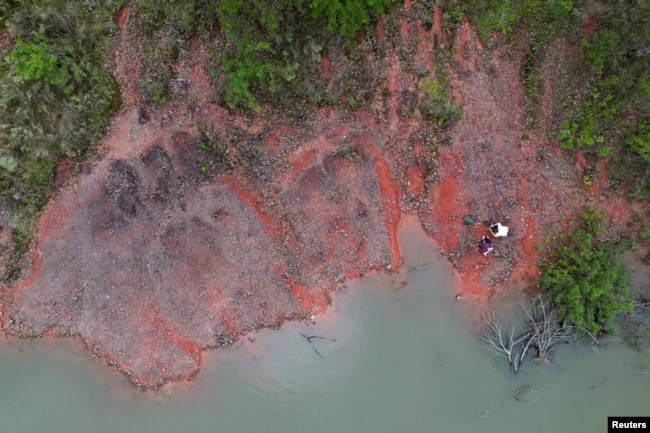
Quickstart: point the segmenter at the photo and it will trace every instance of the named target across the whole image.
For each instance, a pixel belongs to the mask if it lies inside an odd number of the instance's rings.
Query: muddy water
[[[401,277],[373,276],[348,286],[347,290],[336,295],[331,310],[315,323],[289,323],[279,331],[260,331],[227,349],[208,354],[197,380],[186,388],[177,387],[150,397],[133,391],[121,376],[111,374],[91,361],[81,349],[61,341],[54,345],[26,341],[0,344],[0,432],[159,432],[420,432],[424,431],[483,432],[524,431],[528,433],[556,431],[587,432],[605,431],[606,415],[650,415],[650,378],[638,371],[639,356],[616,344],[600,355],[579,347],[562,347],[553,366],[526,365],[515,378],[476,341],[468,319],[473,313],[469,302],[453,300],[451,272],[416,230],[406,229],[400,235],[408,266],[421,268]],[[526,382],[539,387],[539,400],[524,404],[511,398],[513,391]]]

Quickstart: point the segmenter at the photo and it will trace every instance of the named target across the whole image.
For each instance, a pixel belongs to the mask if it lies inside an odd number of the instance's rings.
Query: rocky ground
[[[607,160],[591,166],[584,157],[563,151],[546,137],[554,112],[553,86],[561,67],[544,77],[538,130],[526,130],[524,98],[519,76],[523,47],[500,45],[495,39],[483,44],[469,23],[452,31],[441,26],[441,10],[434,11],[430,31],[421,25],[414,6],[407,0],[399,18],[399,40],[387,40],[384,22],[379,22],[372,43],[363,42],[365,61],[380,84],[371,91],[369,109],[305,109],[298,119],[288,119],[268,105],[258,112],[232,113],[213,102],[207,57],[200,41],[192,40],[190,54],[177,62],[173,79],[177,97],[166,106],[141,106],[138,85],[143,63],[137,37],[129,32],[130,10],[121,9],[116,17],[120,30],[115,42],[115,75],[121,88],[123,104],[96,158],[76,170],[64,161],[55,179],[58,190],[44,212],[18,281],[3,290],[0,323],[7,333],[18,336],[79,335],[93,355],[127,375],[133,383],[146,389],[192,377],[200,369],[202,351],[228,344],[252,329],[281,326],[282,321],[318,317],[329,305],[329,295],[346,281],[379,269],[394,271],[402,265],[396,234],[404,214],[417,215],[426,231],[458,271],[460,285],[453,294],[484,299],[502,287],[527,287],[538,274],[536,263],[548,240],[566,229],[582,207],[591,203],[606,212],[612,238],[621,235],[635,214],[647,211],[607,192]],[[419,112],[423,80],[436,78],[444,61],[456,106],[464,112],[443,134]],[[510,227],[510,236],[494,240],[495,252],[485,257],[478,253],[477,242],[488,232],[482,221],[501,221]],[[333,53],[322,60],[323,76],[334,84],[344,79],[346,64]],[[582,184],[585,170],[595,179],[591,189]],[[475,223],[465,224],[468,214]]]

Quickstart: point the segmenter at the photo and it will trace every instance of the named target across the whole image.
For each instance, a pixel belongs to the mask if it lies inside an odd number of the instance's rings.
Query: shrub
[[[563,148],[570,149],[577,148],[581,149],[590,148],[595,145],[604,143],[608,134],[612,138],[613,123],[620,115],[620,106],[614,96],[614,89],[618,80],[615,76],[601,82],[600,86],[592,88],[588,95],[584,100],[579,110],[571,114],[569,118],[563,121],[559,130],[548,135],[558,139]]]
[[[608,321],[614,320],[617,313],[632,309],[632,296],[627,285],[627,275],[615,248],[611,243],[598,241],[597,237],[601,228],[601,215],[589,210],[582,215],[580,227],[576,229],[568,236],[565,244],[558,247],[548,260],[540,265],[543,271],[540,284],[543,289],[550,294],[558,312],[558,318],[593,333],[604,330]]]
[[[72,62],[70,58],[65,55],[61,57],[57,56],[54,47],[42,42],[38,44],[19,40],[10,54],[8,55],[7,60],[12,63],[15,74],[13,78],[16,82],[20,83],[27,80],[42,80],[55,86],[64,87],[70,77],[68,69]],[[63,93],[69,93],[72,89],[66,86]]]
[[[363,29],[381,14],[387,7],[395,2],[395,0],[299,0],[299,2],[308,5],[314,18],[321,19],[325,22],[327,29],[330,33],[346,37],[353,37],[360,33]]]
[[[444,127],[456,119],[462,117],[462,110],[454,108],[452,99],[448,93],[448,83],[444,74],[441,74],[440,81],[426,77],[422,81],[420,87],[420,93],[421,103],[419,108],[424,118],[433,122],[440,127]]]
[[[629,148],[640,156],[646,163],[650,164],[650,122],[646,121],[641,121],[637,126],[636,130],[627,137],[625,143]]]
[[[224,98],[229,108],[241,107],[258,110],[260,109],[254,94],[255,89],[262,89],[271,93],[275,92],[278,87],[283,69],[275,64],[264,59],[264,55],[271,49],[270,44],[266,43],[253,44],[249,38],[244,38],[236,48],[237,52],[232,56],[222,58],[218,60],[221,70],[227,75],[228,85]],[[296,75],[288,73],[286,77],[291,78]]]

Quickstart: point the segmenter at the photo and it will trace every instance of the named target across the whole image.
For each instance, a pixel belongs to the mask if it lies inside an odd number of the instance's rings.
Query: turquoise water
[[[271,432],[515,432],[604,432],[607,415],[650,415],[650,377],[639,370],[640,356],[615,343],[599,355],[588,348],[569,345],[561,347],[553,365],[524,364],[520,375],[512,376],[503,363],[485,350],[477,340],[470,318],[475,316],[469,301],[454,301],[451,271],[416,229],[404,230],[401,240],[409,267],[424,265],[423,269],[401,277],[376,275],[350,285],[336,296],[329,312],[314,323],[298,322],[287,324],[279,331],[262,330],[223,350],[207,353],[202,371],[191,385],[166,389],[150,396],[133,390],[122,377],[99,366],[75,343],[58,340],[55,345],[29,341],[0,344],[0,433],[56,432]],[[537,402],[522,403],[512,399],[512,393],[525,382],[539,386],[540,398]],[[301,334],[324,338],[306,340]]]

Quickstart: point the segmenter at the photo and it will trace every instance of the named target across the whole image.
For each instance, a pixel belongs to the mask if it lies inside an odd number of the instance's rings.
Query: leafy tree
[[[615,319],[617,313],[632,308],[632,296],[627,286],[627,275],[614,246],[607,242],[599,242],[597,237],[600,232],[601,215],[589,210],[582,215],[581,226],[569,235],[566,243],[559,247],[541,266],[544,272],[540,280],[541,287],[551,295],[558,314],[558,319],[595,333],[604,329],[608,321]]]

